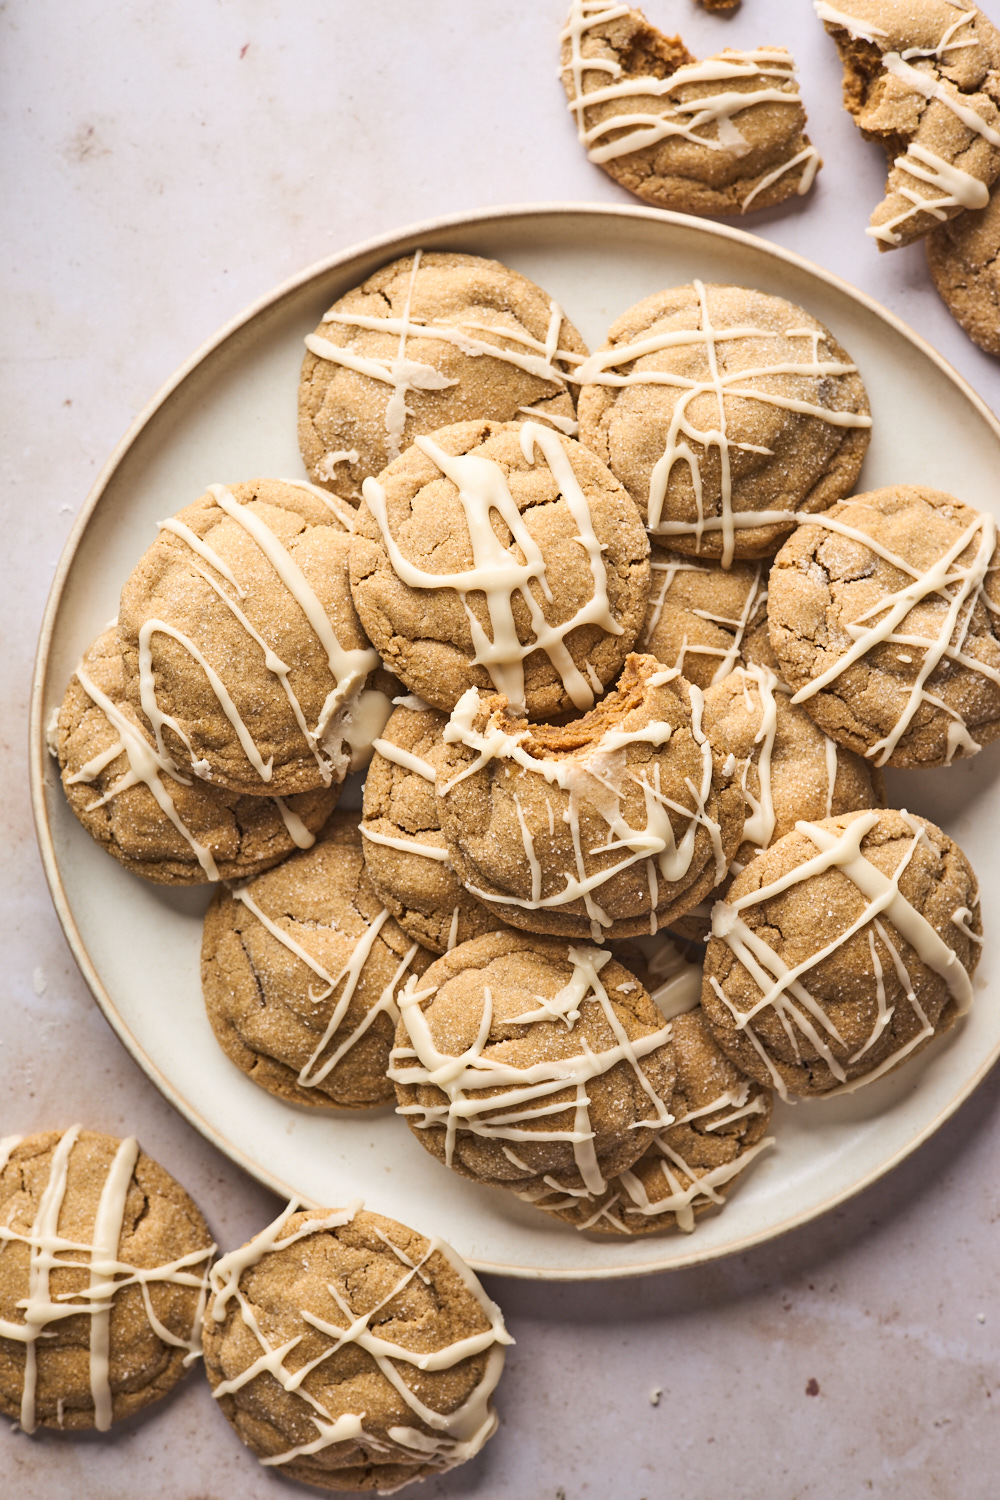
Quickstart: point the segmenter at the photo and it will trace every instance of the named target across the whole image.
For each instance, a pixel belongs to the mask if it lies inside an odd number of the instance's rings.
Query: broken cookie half
[[[979,9],[940,0],[838,0],[838,5],[815,0],[815,10],[837,45],[844,68],[844,105],[867,138],[882,141],[890,161],[885,197],[872,214],[867,232],[883,251],[910,243],[966,210],[985,207],[991,185],[1000,175],[1000,33]]]
[[[626,188],[658,207],[698,214],[733,215],[773,205],[796,193],[808,192],[821,162],[805,133],[806,119],[790,53],[778,47],[748,51],[726,50],[699,63],[677,37],[667,37],[650,25],[640,11],[601,0],[574,0],[562,35],[561,76],[587,155]]]

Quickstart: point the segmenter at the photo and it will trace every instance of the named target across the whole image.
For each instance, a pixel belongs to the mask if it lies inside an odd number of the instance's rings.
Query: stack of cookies
[[[68,798],[86,828],[133,871],[166,883],[219,881],[203,933],[203,986],[212,1029],[231,1062],[289,1105],[338,1110],[395,1104],[419,1141],[442,1164],[582,1228],[624,1235],[695,1224],[767,1145],[773,1095],[826,1095],[858,1087],[899,1066],[967,1009],[982,932],[975,879],[961,851],[933,824],[886,806],[881,766],[945,766],[1000,734],[1000,587],[994,522],[947,495],[905,486],[852,496],[872,431],[867,394],[850,354],[808,311],[754,289],[700,284],[667,289],[628,309],[591,354],[554,300],[515,271],[472,255],[415,252],[340,298],[306,340],[298,423],[309,480],[219,484],[169,521],[124,587],[118,622],[84,654],[54,730]],[[370,759],[360,816],[333,808],[344,777]]]

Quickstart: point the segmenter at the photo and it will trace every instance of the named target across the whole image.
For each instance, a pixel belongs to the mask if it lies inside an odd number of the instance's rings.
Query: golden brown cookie
[[[702,726],[702,693],[648,656],[632,656],[617,688],[586,716],[562,726],[532,725],[507,713],[503,697],[480,698],[474,689],[458,706],[444,735],[451,747],[438,779],[439,818],[455,868],[464,885],[516,927],[597,942],[654,931],[699,902],[720,881],[741,839],[744,811],[739,751],[750,755],[753,745],[713,747]]]
[[[884,1075],[953,1023],[973,1002],[971,975],[979,959],[982,928],[975,877],[962,851],[932,823],[909,813],[887,810],[860,812],[800,825],[748,865],[713,911],[712,934],[706,958],[701,1006],[721,1048],[743,1072],[781,1093],[810,1095],[849,1090]]]
[[[738,563],[727,569],[711,561],[691,558],[655,545],[651,551],[652,588],[639,649],[681,672],[690,681],[704,690],[745,662],[744,649],[766,625],[767,567],[762,561]]]
[[[424,1147],[447,1166],[477,1182],[522,1191],[543,1186],[602,1193],[608,1178],[632,1165],[648,1144],[647,1131],[670,1122],[666,1107],[676,1075],[662,1016],[636,978],[605,951],[512,932],[497,932],[468,942],[439,958],[400,999],[401,1016],[390,1068],[400,1112]]]
[[[273,1473],[329,1490],[393,1492],[409,1482],[444,1472],[473,1457],[498,1427],[491,1400],[510,1340],[500,1313],[469,1268],[448,1245],[353,1204],[345,1209],[295,1211],[295,1203],[245,1246],[221,1258],[212,1269],[213,1296],[205,1320],[205,1367],[216,1399],[237,1434]]]
[[[853,497],[801,525],[777,556],[770,575],[768,610],[770,637],[783,677],[794,690],[793,703],[801,703],[825,733],[880,766],[926,766],[948,764],[954,757],[971,755],[1000,734],[1000,564],[994,519],[944,493],[915,486],[897,486]]]
[[[883,143],[890,163],[885,198],[871,216],[868,232],[882,252],[914,241],[966,210],[985,207],[989,188],[1000,174],[1000,34],[979,8],[939,0],[816,0],[815,9],[836,43],[843,65],[844,104],[865,136]]]
[[[678,1072],[669,1107],[674,1122],[655,1134],[645,1152],[633,1166],[611,1181],[603,1195],[557,1193],[546,1187],[519,1195],[579,1229],[629,1236],[676,1228],[688,1233],[694,1230],[696,1217],[721,1204],[744,1170],[775,1138],[765,1136],[772,1110],[771,1091],[744,1077],[720,1050],[698,1007],[673,1019],[671,1045]]]
[[[1000,355],[1000,190],[994,189],[985,208],[965,212],[930,233],[925,240],[928,264],[936,289],[953,317],[978,346],[992,355]]]
[[[432,957],[399,928],[367,880],[356,814],[335,813],[315,847],[293,857],[277,869],[230,890],[220,890],[206,914],[202,952],[202,981],[206,1007],[215,1035],[228,1057],[258,1084],[291,1103],[322,1108],[366,1108],[392,1100],[392,1087],[384,1077],[397,1019],[396,996],[409,974],[422,974]]]
[[[821,160],[805,133],[806,119],[790,54],[780,46],[746,51],[726,50],[699,63],[677,37],[663,36],[639,10],[608,5],[602,0],[574,0],[561,39],[562,80],[587,156],[623,186],[658,207],[698,214],[736,214],[773,205],[810,188]]]
[[[509,422],[533,415],[568,433],[575,432],[574,399],[566,378],[587,351],[579,335],[550,296],[525,277],[495,261],[456,252],[420,251],[387,265],[336,301],[307,341],[299,391],[299,442],[310,478],[357,505],[364,477],[377,474],[419,436],[474,416]]]
[[[208,1265],[215,1248],[200,1212],[177,1182],[130,1139],[122,1141],[77,1127],[0,1140],[0,1410],[30,1433],[37,1427],[104,1430],[167,1394],[199,1354]]]
[[[416,694],[433,706],[449,712],[469,686],[500,691],[534,718],[587,709],[617,675],[642,626],[649,588],[648,544],[638,514],[625,491],[592,452],[540,424],[469,421],[421,438],[375,480],[367,479],[351,547],[351,586],[360,619],[387,666]]]
[[[406,933],[438,955],[472,938],[505,926],[498,914],[468,893],[457,878],[440,825],[435,788],[437,772],[449,752],[442,735],[448,716],[426,706],[403,705],[397,707],[378,741],[364,787],[364,813],[360,828],[364,843],[365,866],[373,888]]]
[[[719,559],[726,568],[735,559],[772,555],[800,515],[823,509],[852,490],[869,442],[871,422],[865,389],[850,356],[816,319],[789,301],[747,288],[697,283],[656,293],[628,310],[609,330],[608,342],[580,368],[579,435],[621,480],[646,519],[651,534],[675,551]]]
[[[91,837],[131,872],[158,883],[180,885],[235,879],[267,870],[298,848],[309,848],[338,801],[340,784],[284,798],[242,796],[175,769],[160,755],[125,696],[121,653],[115,628],[111,626],[87,649],[68,687],[60,709],[51,748],[58,760],[69,807]]]
[[[201,499],[166,522],[123,588],[118,626],[128,698],[164,760],[235,792],[284,796],[329,785],[346,775],[359,737],[370,732],[366,679],[380,664],[363,633],[350,596],[347,561],[353,513],[308,483],[264,479],[228,487],[214,484]],[[376,693],[375,735],[385,722],[382,694]]]

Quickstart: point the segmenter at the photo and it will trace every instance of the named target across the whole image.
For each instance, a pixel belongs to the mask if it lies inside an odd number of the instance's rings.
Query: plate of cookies
[[[754,1246],[844,1202],[914,1150],[960,1105],[1000,1055],[976,871],[989,887],[1000,726],[1000,563],[995,524],[1000,425],[921,337],[838,278],[744,232],[652,208],[562,205],[465,213],[386,236],[313,267],[248,310],[178,371],[108,462],[66,545],[45,617],[33,691],[32,791],[46,872],[69,943],[108,1021],[153,1082],[210,1141],[278,1193],[321,1206],[364,1198],[374,1211],[432,1227],[478,1270],[555,1279],[602,1278],[685,1266]]]

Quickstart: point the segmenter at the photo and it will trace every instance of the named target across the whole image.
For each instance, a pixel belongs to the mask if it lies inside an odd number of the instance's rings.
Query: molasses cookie
[[[326,493],[304,483],[264,479],[233,486],[213,485],[201,499],[167,521],[123,588],[118,626],[128,699],[143,725],[152,733],[159,757],[174,769],[186,769],[230,791],[283,796],[327,786],[346,775],[358,737],[368,732],[367,678],[379,664],[357,621],[348,583],[348,554],[353,515]],[[376,736],[388,716],[374,714]]]
[[[122,1141],[75,1127],[0,1141],[0,1410],[30,1433],[38,1427],[103,1431],[167,1394],[199,1354],[208,1265],[215,1249],[203,1218],[185,1191],[130,1138]]]
[[[440,825],[435,788],[437,772],[449,753],[442,733],[449,719],[436,709],[398,705],[378,741],[364,787],[364,813],[360,828],[364,843],[365,866],[372,886],[404,930],[424,946],[439,955],[472,938],[504,926],[499,916],[466,891],[455,873]]]
[[[455,868],[464,885],[515,927],[595,941],[654,931],[699,902],[721,880],[742,836],[744,809],[739,749],[750,755],[753,744],[713,746],[703,727],[703,694],[647,655],[630,657],[618,687],[587,715],[562,726],[532,725],[510,714],[501,696],[481,698],[474,689],[460,702],[444,734],[451,747],[437,783],[440,820]]]
[[[419,436],[474,416],[506,422],[534,415],[566,433],[575,432],[574,400],[566,379],[588,350],[553,299],[527,278],[497,262],[468,254],[420,251],[387,265],[336,301],[307,341],[299,391],[299,442],[310,478],[357,505],[363,478],[380,472]]]
[[[69,685],[58,716],[51,747],[58,760],[69,807],[91,837],[133,873],[162,884],[177,885],[236,879],[268,869],[298,848],[308,848],[336,805],[340,784],[284,798],[239,795],[177,770],[159,753],[125,696],[121,653],[114,626],[101,634],[85,653]]]
[[[837,46],[843,65],[844,104],[865,137],[883,142],[890,164],[884,201],[872,213],[868,230],[882,252],[914,241],[966,210],[986,207],[989,186],[1000,176],[1000,33],[979,9],[942,0],[837,0],[837,5],[815,0],[815,8]]]
[[[618,673],[643,624],[649,588],[648,542],[630,497],[592,452],[537,422],[500,424],[486,420],[462,423],[421,438],[376,479],[367,479],[351,547],[351,586],[360,619],[386,664],[417,696],[447,712],[470,686],[506,693],[511,704],[538,718],[587,709]]]
[[[961,214],[928,235],[925,242],[928,264],[936,289],[953,317],[978,346],[992,355],[1000,355],[1000,190],[994,189],[985,208]]]
[[[780,552],[771,571],[768,606],[770,637],[783,677],[795,691],[791,702],[802,704],[825,733],[880,766],[926,766],[948,764],[954,757],[971,755],[1000,734],[1000,562],[994,519],[944,493],[915,486],[897,486],[853,497],[801,525]]]
[[[294,1203],[252,1241],[218,1260],[211,1273],[213,1295],[205,1321],[205,1368],[219,1406],[243,1442],[275,1473],[328,1490],[393,1492],[409,1482],[442,1473],[473,1457],[497,1429],[492,1399],[510,1342],[501,1314],[470,1269],[448,1245],[353,1204],[344,1210],[297,1210]]]
[[[659,207],[696,214],[736,214],[773,205],[810,189],[821,161],[805,133],[806,119],[790,54],[781,47],[723,52],[698,63],[678,37],[667,37],[649,24],[640,10],[609,6],[602,0],[574,0],[561,39],[562,81],[588,157],[628,190]]]
[[[968,1009],[974,996],[970,977],[978,962],[982,928],[975,878],[962,851],[932,823],[909,813],[888,810],[851,813],[813,823],[803,822],[747,866],[714,909],[702,997],[705,1016],[723,1050],[743,1072],[782,1094],[822,1095],[872,1082],[905,1060]]]
[[[789,301],[747,288],[698,283],[657,293],[634,306],[611,327],[607,344],[580,367],[579,435],[621,480],[646,519],[650,532],[675,551],[720,559],[725,568],[738,558],[771,556],[801,514],[821,510],[851,491],[869,442],[871,422],[865,389],[850,356],[816,319]]]
[[[602,1195],[558,1193],[546,1187],[519,1195],[579,1229],[629,1235],[676,1228],[688,1233],[694,1230],[696,1216],[725,1203],[725,1197],[748,1165],[775,1139],[765,1135],[772,1110],[771,1091],[744,1077],[720,1050],[699,1008],[677,1016],[672,1025],[671,1049],[677,1066],[677,1078],[669,1106],[675,1122],[656,1133],[646,1151],[632,1167],[612,1180]]]
[[[522,1191],[543,1187],[602,1194],[608,1179],[632,1164],[648,1145],[649,1131],[671,1123],[668,1107],[676,1070],[668,1045],[671,1030],[634,976],[605,951],[512,932],[498,932],[470,941],[438,959],[400,998],[401,1015],[390,1068],[401,1113],[423,1146],[446,1165],[477,1182]]]
[[[336,813],[315,846],[267,874],[230,890],[220,890],[206,914],[202,952],[202,979],[206,1008],[217,1039],[229,1058],[263,1088],[291,1103],[324,1108],[366,1108],[390,1101],[393,1091],[384,1074],[398,1016],[396,994],[409,975],[422,973],[432,957],[402,931],[372,889],[366,875],[356,814]]]
[[[766,633],[767,566],[761,561],[738,563],[727,569],[707,560],[694,559],[655,545],[651,552],[652,585],[646,619],[638,648],[677,670],[704,690],[745,662],[744,649],[762,630]]]

